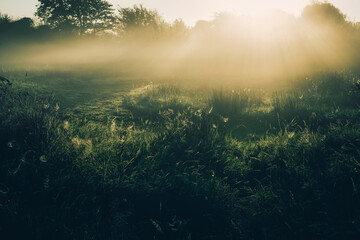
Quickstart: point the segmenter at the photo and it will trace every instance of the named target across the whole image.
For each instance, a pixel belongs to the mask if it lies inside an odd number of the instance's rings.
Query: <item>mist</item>
[[[313,4],[305,8],[301,16],[297,18],[292,15],[279,11],[255,17],[225,13],[216,14],[212,21],[200,21],[192,28],[186,27],[181,20],[167,24],[155,10],[148,10],[140,6],[140,10],[147,12],[158,22],[154,23],[129,24],[125,27],[119,23],[115,29],[81,35],[52,33],[43,35],[38,34],[30,38],[2,41],[0,61],[2,66],[17,68],[59,70],[63,69],[107,72],[108,74],[134,76],[152,79],[198,80],[213,81],[223,83],[231,82],[240,83],[257,83],[289,81],[305,75],[328,70],[336,71],[347,68],[354,68],[359,64],[360,54],[353,50],[358,49],[360,32],[358,24],[347,21],[345,15],[331,4]],[[40,29],[42,25],[33,28]],[[123,16],[129,12],[123,12]]]
[[[116,9],[106,0],[38,0],[36,19],[25,18],[15,19],[0,12],[0,239],[158,239],[207,239],[222,240],[245,239],[359,239],[360,233],[360,169],[360,25],[351,21],[335,6],[329,3],[316,1],[307,6],[299,17],[280,11],[270,12],[260,16],[237,15],[223,12],[215,14],[212,20],[198,22],[191,28],[180,19],[169,23],[155,10],[147,9],[141,5]]]

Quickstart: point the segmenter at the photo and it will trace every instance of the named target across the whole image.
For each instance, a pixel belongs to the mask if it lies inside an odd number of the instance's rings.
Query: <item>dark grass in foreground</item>
[[[360,166],[359,77],[351,73],[335,73],[310,77],[300,85],[286,91],[276,92],[252,89],[230,89],[197,91],[173,86],[149,86],[132,91],[121,101],[121,115],[114,111],[106,118],[89,120],[85,117],[66,117],[55,98],[50,93],[47,97],[40,91],[26,91],[15,83],[11,86],[1,84],[0,107],[0,233],[5,239],[243,239],[353,239],[360,236]]]

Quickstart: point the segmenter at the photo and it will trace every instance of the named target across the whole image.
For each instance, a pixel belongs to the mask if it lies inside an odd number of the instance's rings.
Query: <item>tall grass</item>
[[[277,93],[261,90],[219,90],[198,92],[174,86],[154,85],[132,91],[121,101],[122,115],[109,117],[107,121],[90,120],[84,117],[68,118],[62,113],[62,106],[53,95],[44,95],[40,90],[29,92],[16,85],[10,86],[2,85],[0,99],[0,157],[0,233],[3,237],[46,239],[52,238],[67,239],[304,239],[352,239],[359,236],[359,218],[360,214],[358,190],[360,182],[359,167],[360,152],[359,109],[357,104],[358,94],[355,81],[351,84],[351,94],[343,94],[325,89],[319,90],[310,81],[308,85]],[[324,105],[332,95],[336,104]]]

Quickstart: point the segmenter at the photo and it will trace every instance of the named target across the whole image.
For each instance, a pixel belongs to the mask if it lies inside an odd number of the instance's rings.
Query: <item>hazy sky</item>
[[[253,15],[260,14],[268,10],[279,9],[295,15],[299,15],[304,7],[311,1],[309,0],[108,0],[116,7],[119,5],[123,7],[131,6],[134,4],[142,3],[146,8],[157,9],[166,20],[171,21],[177,18],[181,18],[189,25],[193,25],[197,20],[202,19],[207,20],[212,18],[216,12],[227,11],[233,12],[238,14]],[[14,17],[23,17],[25,16],[32,17],[36,9],[37,0],[0,0],[0,12],[9,14]],[[328,0],[332,3],[344,13],[347,14],[350,20],[360,21],[360,0]]]

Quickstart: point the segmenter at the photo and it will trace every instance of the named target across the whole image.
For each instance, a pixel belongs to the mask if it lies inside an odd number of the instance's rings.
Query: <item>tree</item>
[[[0,14],[0,33],[6,35],[2,40],[6,38],[15,37],[15,36],[24,35],[31,33],[34,31],[34,21],[30,18],[25,17],[17,20],[12,20],[9,16],[5,14],[5,15]]]
[[[173,36],[182,38],[182,37],[186,36],[189,30],[185,24],[182,19],[177,19],[172,23],[171,28],[171,32]]]
[[[333,4],[325,2],[314,2],[314,3],[305,7],[302,14],[302,18],[313,23],[318,24],[328,24],[343,25],[347,23],[346,19],[346,15],[342,13],[339,9],[334,6]]]
[[[8,14],[1,14],[0,12],[0,33],[3,33],[5,32],[9,29],[9,25],[10,27],[12,21]]]
[[[2,14],[0,11],[0,25],[7,24],[9,24],[11,21],[11,19],[9,15],[5,14]]]
[[[118,20],[120,24],[120,28],[125,35],[144,35],[148,34],[151,35],[155,35],[162,32],[169,27],[168,25],[162,18],[156,10],[149,10],[144,7],[140,4],[141,5],[134,5],[131,9],[130,7],[126,8],[121,8],[117,11],[119,12]]]
[[[22,18],[13,22],[12,24],[14,29],[15,29],[20,32],[26,32],[30,31],[34,29],[34,22],[31,18],[25,17],[23,18]]]
[[[45,24],[48,24],[54,28],[61,30],[72,29],[72,30],[77,29],[81,35],[87,32],[95,33],[100,30],[104,30],[111,27],[113,16],[113,12],[112,5],[105,0],[39,0],[38,8],[36,14],[39,18],[43,20]]]

